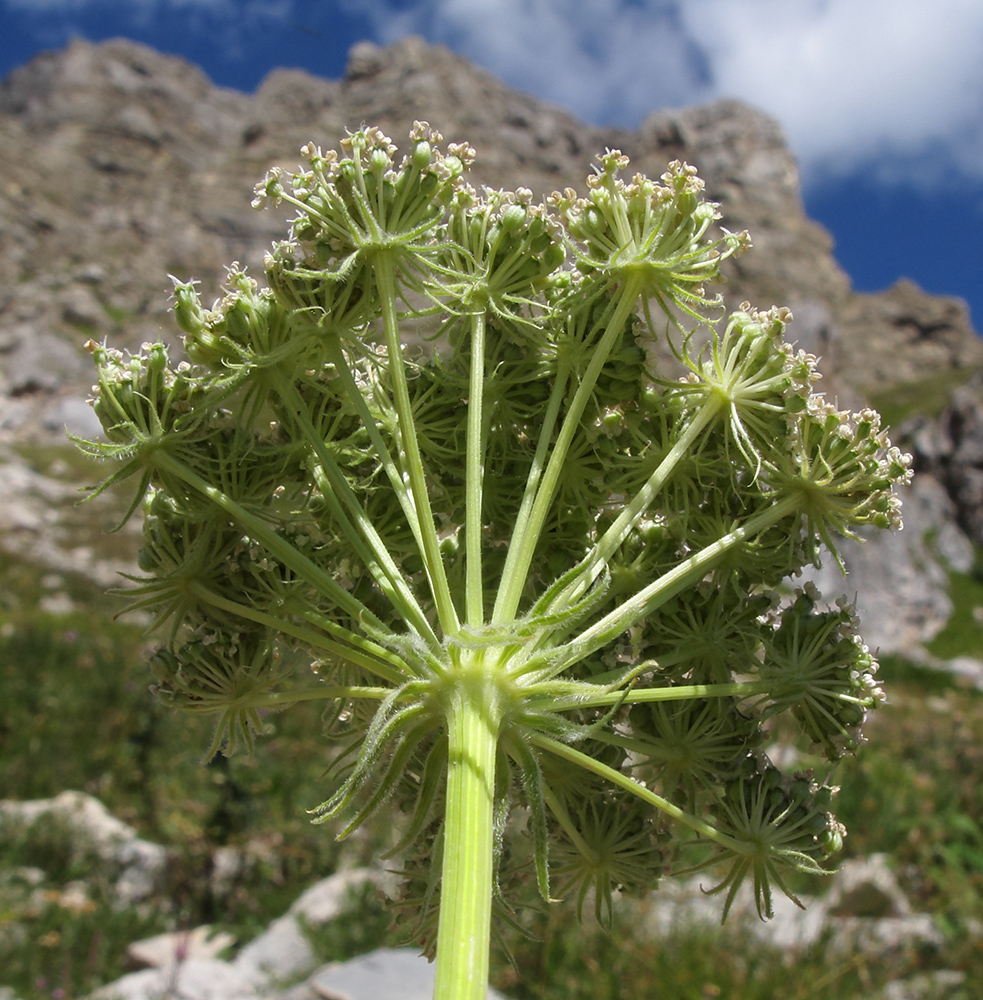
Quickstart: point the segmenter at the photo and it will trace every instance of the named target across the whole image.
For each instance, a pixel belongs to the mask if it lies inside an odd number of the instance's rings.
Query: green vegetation
[[[923,379],[892,385],[886,388],[880,387],[870,394],[870,402],[880,413],[886,425],[896,427],[910,417],[917,415],[932,417],[939,415],[950,402],[953,390],[966,383],[979,369],[974,367],[945,369]]]
[[[211,736],[209,721],[166,712],[149,692],[146,640],[135,627],[106,621],[104,597],[86,603],[81,581],[65,580],[80,610],[57,619],[30,609],[43,589],[38,567],[8,558],[2,567],[5,586],[16,585],[21,598],[0,615],[0,795],[19,800],[51,797],[68,788],[97,795],[116,816],[136,827],[142,837],[167,845],[173,851],[159,895],[121,914],[114,905],[111,886],[114,873],[87,855],[68,852],[63,832],[40,823],[29,831],[0,827],[0,985],[11,985],[24,1000],[51,996],[50,989],[35,986],[41,979],[73,998],[124,973],[125,947],[134,939],[169,929],[214,922],[246,942],[289,906],[303,888],[336,869],[341,850],[329,829],[311,827],[303,808],[318,801],[325,767],[318,707],[306,706],[288,716],[269,716],[264,722],[273,739],[261,767],[257,758],[218,759],[205,767],[200,757]],[[229,889],[216,893],[209,877],[218,847],[238,848],[246,861]],[[346,857],[354,864],[368,863],[378,846],[370,839],[346,845]],[[84,876],[92,887],[84,904],[71,895],[63,906],[65,886]],[[35,886],[24,882],[22,868],[42,868],[46,878]]]
[[[928,651],[941,659],[952,659],[963,655],[983,660],[983,571],[979,564],[968,574],[949,572],[949,592],[953,605],[952,613],[946,625],[926,646]]]
[[[125,947],[134,938],[209,921],[233,932],[243,944],[284,911],[305,887],[334,870],[341,853],[330,828],[312,826],[302,810],[318,802],[324,767],[317,711],[310,707],[264,720],[276,729],[261,755],[201,765],[200,750],[211,736],[207,720],[164,712],[149,695],[144,639],[133,627],[105,623],[100,600],[67,618],[0,612],[0,787],[5,797],[30,800],[74,787],[94,793],[145,837],[169,845],[174,855],[161,891],[135,911],[113,907],[110,872],[71,846],[58,826],[0,833],[0,985],[10,985],[23,1000],[51,1000],[54,991],[71,1000],[124,973]],[[832,961],[821,947],[791,958],[743,938],[740,927],[688,932],[653,942],[639,928],[644,899],[618,902],[611,934],[577,922],[574,901],[527,919],[528,938],[506,929],[504,937],[516,965],[499,949],[493,957],[492,983],[516,1000],[704,1000],[717,997],[750,1000],[861,1000],[888,980],[938,968],[962,970],[968,984],[983,981],[983,952],[973,924],[983,917],[983,696],[941,672],[887,657],[880,670],[891,700],[870,722],[871,742],[837,767],[837,811],[852,831],[844,844],[846,857],[886,851],[916,909],[932,912],[947,938],[941,953],[912,950],[880,961],[849,953]],[[406,943],[406,925],[367,888],[353,897],[350,916],[309,932],[324,960],[340,960],[380,945]],[[251,861],[226,891],[216,895],[210,884],[211,859],[220,846],[242,847]],[[344,847],[353,863],[369,863],[387,837],[376,829],[367,838]],[[82,878],[89,888],[86,902],[66,889]],[[33,885],[23,869],[43,868],[45,880]],[[822,892],[823,882],[794,886],[804,893]],[[973,993],[954,991],[945,1000],[971,1000]],[[37,569],[21,566],[22,584]]]

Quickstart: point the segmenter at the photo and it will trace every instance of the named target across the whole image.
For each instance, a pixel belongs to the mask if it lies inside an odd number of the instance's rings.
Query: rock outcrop
[[[658,176],[669,159],[682,158],[698,166],[729,227],[751,231],[755,252],[728,264],[727,302],[788,303],[797,317],[791,331],[802,347],[823,356],[824,388],[846,406],[871,400],[886,409],[914,445],[931,512],[908,522],[917,529],[884,544],[894,549],[855,558],[858,566],[890,567],[913,582],[873,627],[882,649],[907,650],[932,638],[948,617],[947,571],[983,540],[983,350],[961,302],[927,296],[908,281],[875,296],[856,294],[831,254],[831,237],[803,211],[796,165],[777,123],[743,104],[724,100],[707,106],[655,112],[635,131],[590,127],[563,110],[514,91],[447,49],[410,37],[386,49],[364,42],[353,47],[344,79],[330,82],[292,69],[271,72],[254,96],[214,87],[195,66],[122,39],[97,45],[77,40],[63,50],[42,55],[0,82],[0,432],[9,442],[52,440],[66,428],[85,436],[95,430],[85,403],[91,365],[80,349],[85,339],[106,337],[123,346],[176,335],[168,314],[168,273],[200,279],[206,299],[217,294],[224,265],[236,259],[258,270],[263,251],[283,230],[283,215],[250,210],[251,185],[275,162],[293,169],[300,145],[311,139],[329,146],[363,120],[379,124],[399,141],[417,117],[436,123],[449,139],[467,139],[479,150],[474,179],[492,186],[529,186],[537,196],[567,185],[580,188],[596,151],[620,146],[641,170]],[[928,537],[946,537],[957,562],[925,556]],[[47,530],[42,517],[35,529],[39,543]],[[24,551],[24,524],[13,548]],[[20,460],[10,451],[3,459],[13,468]]]

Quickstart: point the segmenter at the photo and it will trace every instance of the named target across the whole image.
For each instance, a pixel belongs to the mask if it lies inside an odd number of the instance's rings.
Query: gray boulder
[[[120,906],[125,906],[146,898],[153,893],[166,864],[167,852],[163,846],[141,839],[133,828],[114,817],[98,799],[78,791],[66,791],[51,799],[22,801],[0,800],[0,822],[27,827],[49,815],[68,825],[77,836],[76,846],[79,851],[93,849],[102,862],[116,869],[115,894]]]
[[[331,1000],[414,1000],[432,1000],[435,967],[413,949],[380,949],[340,964],[327,967],[312,976],[306,986],[313,991],[313,996]],[[500,994],[489,987],[488,1000],[503,1000]]]

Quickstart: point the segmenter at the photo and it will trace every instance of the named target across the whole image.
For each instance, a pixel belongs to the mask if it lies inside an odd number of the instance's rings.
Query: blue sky
[[[807,209],[834,234],[837,256],[859,290],[878,290],[907,275],[927,290],[968,299],[977,328],[983,330],[983,6],[981,0],[497,0],[0,0],[0,76],[29,60],[38,50],[60,47],[75,35],[95,41],[122,34],[197,62],[216,83],[251,91],[273,66],[295,66],[326,77],[340,77],[349,45],[365,37],[385,44],[411,32],[450,46],[516,87],[564,105],[589,122],[636,126],[650,110],[734,95],[761,108],[780,120],[801,166]]]

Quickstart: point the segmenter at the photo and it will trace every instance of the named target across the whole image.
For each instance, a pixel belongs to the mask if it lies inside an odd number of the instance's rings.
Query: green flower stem
[[[467,407],[467,426],[465,482],[465,509],[466,583],[465,606],[467,624],[473,628],[480,628],[484,622],[484,592],[482,566],[482,490],[484,474],[484,450],[483,404],[484,386],[486,313],[480,310],[471,316],[471,357],[469,395]]]
[[[571,367],[561,361],[552,388],[535,452],[516,519],[512,540],[508,550],[492,617],[492,621],[498,624],[508,624],[512,618],[501,613],[504,597],[504,583],[514,571],[520,548],[518,537],[520,526],[528,524],[530,513],[536,498],[536,491],[548,459],[550,443],[566,390]]]
[[[289,407],[318,464],[311,469],[322,494],[359,557],[405,622],[434,648],[439,647],[439,642],[395,561],[312,423],[309,413],[295,385],[278,370],[271,371],[271,381],[283,403]],[[354,524],[345,513],[342,502],[354,519]]]
[[[792,495],[777,501],[770,507],[685,560],[627,600],[568,644],[566,654],[551,663],[553,674],[558,673],[611,642],[642,618],[651,613],[684,588],[699,581],[729,549],[765,530],[799,509],[800,500]],[[532,659],[525,669],[537,666]]]
[[[497,686],[484,677],[483,657],[477,656],[471,672],[461,678],[449,694],[447,709],[448,749],[440,913],[438,928],[436,980],[433,1000],[485,1000],[488,979],[493,881],[495,764],[500,720]]]
[[[666,815],[712,841],[742,855],[750,853],[747,845],[736,839],[721,833],[709,824],[690,814],[637,782],[629,776],[604,764],[590,756],[552,738],[538,734],[532,734],[529,738],[531,743],[557,756],[580,766],[606,779],[660,810]]]
[[[419,521],[423,549],[421,555],[430,583],[439,622],[445,637],[456,634],[460,627],[457,611],[454,605],[441,555],[430,502],[426,476],[418,443],[404,364],[396,306],[396,283],[393,263],[390,255],[384,250],[374,255],[375,275],[381,300],[383,323],[401,442],[401,451]]]
[[[377,419],[370,409],[364,392],[357,384],[338,337],[330,337],[328,341],[328,357],[342,381],[350,402],[355,408],[369,437],[376,454],[385,471],[419,549],[423,549],[422,535],[417,512],[398,467],[379,430]]]
[[[364,235],[363,246],[381,245],[386,235],[382,224],[385,219],[382,185],[377,187],[377,207],[374,212],[371,202],[371,198],[367,190],[362,160],[363,150],[352,145],[352,160],[356,178],[356,182],[352,185],[351,192],[360,211]],[[378,212],[378,220],[375,213]]]
[[[513,562],[512,549],[517,548],[513,565],[506,564],[493,618],[497,624],[513,619],[517,611],[530,567],[569,449],[602,369],[624,328],[642,289],[644,280],[641,276],[630,276],[618,292],[617,303],[570,404],[527,518],[517,520],[508,560]]]
[[[256,698],[240,698],[237,704],[250,708],[280,710],[301,702],[312,701],[361,698],[379,701],[383,700],[393,692],[391,688],[357,686],[324,686],[296,691],[272,692]]]
[[[357,641],[358,648],[332,641],[320,634],[300,627],[286,620],[221,596],[201,584],[194,582],[188,588],[193,595],[214,606],[242,618],[271,628],[310,644],[313,648],[321,650],[340,660],[359,666],[378,676],[395,684],[403,684],[408,667],[393,654],[358,635],[350,633],[335,624],[334,630],[350,635],[353,641]],[[390,669],[381,659],[397,663],[399,669]]]
[[[683,434],[663,459],[643,487],[625,507],[596,544],[586,562],[583,574],[559,595],[550,605],[550,610],[558,610],[575,602],[598,577],[633,527],[640,521],[680,462],[689,455],[697,439],[716,418],[723,408],[726,401],[716,395],[708,399],[689,424]]]
[[[327,633],[355,646],[366,653],[394,667],[396,671],[396,675],[384,674],[380,670],[375,670],[378,675],[399,684],[404,684],[407,678],[417,676],[417,672],[403,657],[374,641],[363,636],[349,631],[328,616],[311,608],[301,607],[297,612],[304,620]]]
[[[684,685],[650,688],[633,688],[626,691],[607,691],[596,695],[586,694],[548,699],[546,702],[553,711],[564,711],[582,707],[599,707],[622,704],[676,701],[722,697],[749,697],[767,693],[774,687],[773,682],[761,680],[723,684],[699,685]],[[535,706],[535,701],[530,699],[530,706]]]
[[[162,449],[158,449],[152,458],[156,467],[175,476],[207,498],[228,514],[257,541],[264,545],[272,555],[351,616],[383,634],[389,631],[383,622],[326,572],[305,557],[291,544],[279,536],[260,518],[250,513],[224,492],[210,485],[193,471]]]

